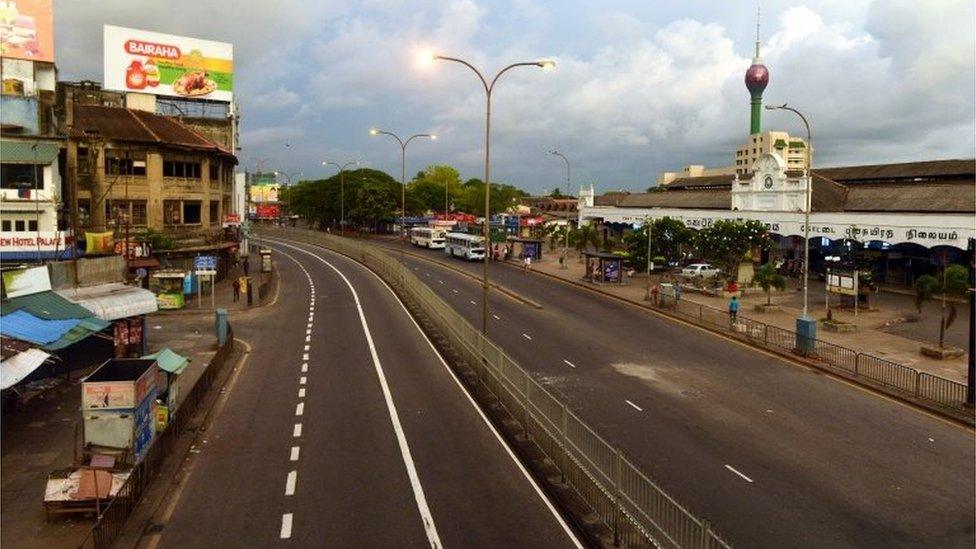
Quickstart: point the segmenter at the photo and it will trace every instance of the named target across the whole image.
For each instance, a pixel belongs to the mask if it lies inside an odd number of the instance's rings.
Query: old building
[[[70,190],[69,210],[75,212],[79,231],[106,231],[127,226],[135,231],[149,229],[177,236],[205,236],[219,233],[223,214],[232,211],[233,175],[236,158],[230,149],[209,139],[177,118],[139,110],[99,104],[77,104],[77,98],[68,93],[65,103],[64,131],[67,135],[66,176]]]

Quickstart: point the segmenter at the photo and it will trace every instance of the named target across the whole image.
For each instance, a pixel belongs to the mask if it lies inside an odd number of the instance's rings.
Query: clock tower
[[[752,166],[752,177],[747,179],[736,176],[731,191],[732,209],[742,211],[802,211],[803,207],[807,180],[800,172],[788,171],[787,164],[781,156],[775,153],[767,153],[760,156]]]

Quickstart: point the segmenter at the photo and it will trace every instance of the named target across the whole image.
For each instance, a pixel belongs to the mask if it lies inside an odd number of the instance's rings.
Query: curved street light
[[[425,137],[434,140],[438,139],[436,135],[427,133],[415,134],[404,140],[394,133],[376,128],[370,129],[370,134],[374,136],[379,135],[388,135],[395,139],[401,148],[401,220],[400,227],[401,263],[403,260],[403,252],[405,228],[405,174],[406,152],[407,147],[413,139]]]
[[[549,155],[553,155],[562,158],[566,165],[566,196],[569,197],[570,187],[570,174],[571,167],[569,159],[565,155],[554,149],[547,152]],[[563,258],[561,262],[560,268],[565,269],[569,267],[565,264],[565,259],[568,254],[569,221],[567,219],[565,228]]]
[[[344,236],[344,179],[343,175],[346,168],[353,165],[358,166],[360,161],[351,161],[341,165],[335,162],[327,161],[321,161],[323,166],[329,165],[334,166],[339,170],[340,184],[340,236]]]
[[[483,287],[482,308],[482,333],[487,335],[488,327],[488,294],[489,290],[488,275],[488,269],[490,238],[490,162],[491,96],[498,79],[506,72],[517,67],[536,67],[549,70],[555,68],[555,62],[551,60],[543,60],[513,63],[500,70],[490,81],[474,66],[463,59],[439,55],[433,55],[430,60],[443,60],[462,64],[472,70],[478,77],[483,86],[486,93],[485,151],[484,181],[485,185],[485,198],[483,234],[485,251],[483,261],[483,272],[482,283]]]

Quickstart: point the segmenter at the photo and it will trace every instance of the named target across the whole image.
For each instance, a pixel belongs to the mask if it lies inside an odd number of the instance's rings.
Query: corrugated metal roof
[[[37,141],[24,141],[0,140],[0,160],[4,163],[9,163],[34,164],[36,159],[36,164],[50,164],[57,158],[60,149],[57,144]],[[32,148],[36,145],[36,149]]]
[[[4,335],[39,345],[47,345],[55,342],[81,323],[81,319],[76,318],[55,320],[48,320],[39,318],[23,310],[19,310],[4,316],[2,320],[2,328]]]
[[[42,346],[42,349],[51,351],[61,349],[67,347],[101,331],[110,326],[110,323],[94,317],[80,319],[78,324],[53,343]]]
[[[142,358],[156,361],[159,368],[170,373],[179,374],[183,372],[189,363],[189,359],[173,351],[169,348],[165,348],[157,352],[142,357]]]
[[[645,207],[678,208],[721,209],[731,209],[731,195],[728,190],[676,191],[669,191],[633,194],[623,198],[617,205],[621,207]]]
[[[156,312],[158,308],[156,298],[153,292],[141,288],[120,283],[112,283],[80,288],[56,290],[57,294],[81,306],[91,310],[98,318],[109,321],[134,316]]]
[[[52,291],[44,291],[28,295],[11,298],[4,302],[0,308],[0,314],[4,315],[4,321],[6,321],[6,316],[13,312],[23,310],[39,318],[49,320],[78,319],[93,316],[93,312],[85,307],[71,302]]]
[[[51,355],[35,348],[34,347],[3,360],[0,364],[0,389],[7,389],[23,380],[45,362]]]

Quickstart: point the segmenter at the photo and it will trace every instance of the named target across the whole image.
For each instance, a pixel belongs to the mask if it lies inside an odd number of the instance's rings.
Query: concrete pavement
[[[973,545],[973,432],[763,352],[623,304],[502,265],[491,265],[492,280],[545,305],[539,311],[504,298],[491,299],[490,336],[546,384],[565,395],[574,410],[637,461],[695,513],[706,517],[734,542],[745,546],[852,547],[875,545],[898,546],[968,547]],[[407,262],[420,278],[477,325],[481,324],[479,283],[432,263],[407,257]],[[440,250],[425,253],[431,259],[480,274],[480,264],[447,259]]]
[[[343,257],[304,246],[272,243],[283,286],[278,304],[234,322],[236,335],[251,343],[253,350],[199,454],[193,455],[184,474],[190,475],[170,512],[157,519],[159,536],[152,541],[165,547],[262,546],[285,542],[305,546],[479,546],[564,547],[578,542],[471,402],[466,393],[389,290],[370,271]]]

